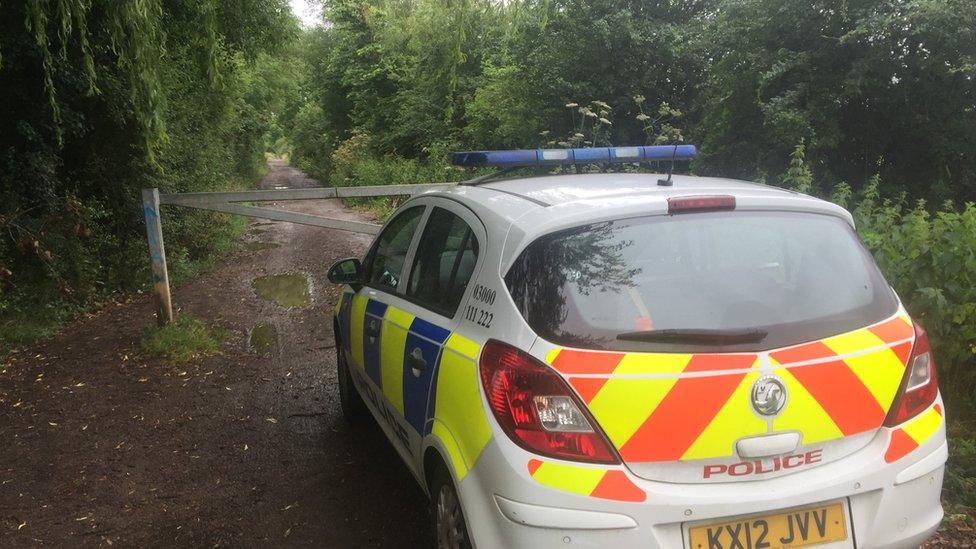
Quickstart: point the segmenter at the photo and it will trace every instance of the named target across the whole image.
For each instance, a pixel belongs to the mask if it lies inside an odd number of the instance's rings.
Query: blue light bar
[[[630,163],[679,160],[690,160],[696,156],[697,150],[694,145],[659,145],[651,146],[551,149],[483,151],[456,152],[452,154],[452,164],[464,167],[521,167],[569,165],[592,163]]]

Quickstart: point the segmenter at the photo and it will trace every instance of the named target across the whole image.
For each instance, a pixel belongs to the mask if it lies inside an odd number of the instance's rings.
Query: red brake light
[[[693,212],[715,211],[728,210],[734,210],[736,206],[736,201],[734,196],[722,195],[716,196],[695,196],[673,197],[668,199],[668,213],[673,214]]]
[[[530,452],[562,459],[602,463],[620,463],[604,435],[593,427],[595,423],[564,380],[550,368],[526,353],[496,340],[490,340],[485,344],[480,361],[480,374],[489,405],[497,421],[513,441]]]
[[[938,391],[935,363],[931,353],[929,341],[925,332],[919,324],[915,323],[915,341],[899,391],[885,421],[885,426],[894,427],[916,416],[927,409],[937,399]]]

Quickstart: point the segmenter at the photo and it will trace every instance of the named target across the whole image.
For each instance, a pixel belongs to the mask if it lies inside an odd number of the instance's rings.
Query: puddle
[[[248,251],[259,251],[276,248],[280,246],[280,244],[271,242],[247,242],[242,246]]]
[[[249,339],[249,348],[257,354],[264,355],[276,345],[278,336],[276,328],[269,324],[260,324],[251,331]]]
[[[285,308],[298,307],[307,307],[311,302],[309,278],[304,274],[300,273],[288,273],[258,277],[252,281],[252,286],[259,297],[277,303]]]

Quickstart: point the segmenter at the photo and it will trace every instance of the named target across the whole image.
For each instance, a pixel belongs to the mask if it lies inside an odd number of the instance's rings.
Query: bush
[[[946,497],[951,503],[976,510],[976,439],[973,435],[972,430],[960,423],[950,430],[949,457],[944,484],[944,490]],[[954,512],[951,508],[948,512]]]
[[[303,106],[299,111],[296,116],[291,136],[292,148],[291,162],[312,177],[324,182],[328,181],[331,168],[332,142],[328,132],[328,127],[321,108],[311,103]]]
[[[447,163],[446,146],[439,146],[429,151],[429,160],[409,159],[392,155],[380,157],[371,152],[371,137],[362,130],[354,130],[350,138],[344,141],[337,147],[330,160],[332,171],[328,181],[335,187],[352,186],[370,186],[408,184],[439,183],[464,180],[472,177],[472,173],[453,166]],[[380,198],[347,199],[348,204],[364,208],[382,217],[386,217],[396,209],[405,197],[378,197]]]
[[[856,197],[849,185],[842,183],[834,187],[829,199],[851,211],[860,237],[914,319],[923,326],[930,337],[939,374],[942,393],[953,412],[968,417],[976,417],[976,404],[972,397],[976,390],[976,371],[972,368],[976,355],[976,203],[966,203],[960,208],[948,201],[934,212],[924,200],[908,201],[904,192],[893,198],[881,198],[882,180],[876,175],[868,180]],[[794,149],[789,170],[782,179],[786,186],[807,190],[815,189],[802,142]]]
[[[896,199],[879,199],[880,180],[874,177],[866,186],[852,210],[861,237],[914,318],[923,326],[931,337],[942,389],[951,407],[958,411],[971,412],[972,396],[976,390],[976,372],[972,367],[976,354],[976,205],[967,202],[961,209],[948,204],[935,213],[930,212],[925,202],[920,200],[909,206],[903,196]]]

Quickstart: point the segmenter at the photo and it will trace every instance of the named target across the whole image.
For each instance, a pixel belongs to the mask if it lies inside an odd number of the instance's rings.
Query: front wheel
[[[438,549],[470,549],[471,545],[464,516],[458,496],[453,484],[447,472],[442,467],[437,469],[431,487],[431,512],[433,524],[434,542],[434,547]]]
[[[338,389],[341,409],[345,420],[352,425],[360,424],[366,416],[366,408],[361,396],[353,385],[349,368],[342,346],[337,341],[336,350],[336,361],[337,367]]]

